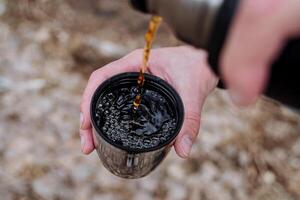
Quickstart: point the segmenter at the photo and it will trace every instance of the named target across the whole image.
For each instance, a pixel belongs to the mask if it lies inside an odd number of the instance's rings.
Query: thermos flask
[[[215,73],[219,76],[219,63],[221,51],[226,39],[236,12],[239,8],[239,4],[241,0],[130,0],[133,7],[145,13],[160,15],[173,31],[177,38],[193,46],[207,50],[209,54],[208,62]],[[269,80],[265,93],[268,96],[281,102],[293,107],[300,108],[300,82],[298,77],[300,70],[300,38],[290,39],[283,49],[280,55],[273,63]]]

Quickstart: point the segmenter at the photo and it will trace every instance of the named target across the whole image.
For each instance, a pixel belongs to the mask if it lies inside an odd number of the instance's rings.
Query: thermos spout
[[[223,0],[160,0],[130,0],[133,7],[142,12],[151,14],[160,15],[172,29],[177,37],[181,40],[197,47],[207,49],[209,44],[210,38],[210,34],[212,31],[213,25],[218,12],[223,2]]]
[[[239,4],[243,0],[131,0],[133,7],[145,13],[153,14],[161,16],[170,27],[178,38],[187,43],[196,47],[204,49],[208,51],[208,62],[213,71],[219,76],[219,63],[223,48],[232,23],[237,12]],[[289,40],[288,42],[277,59],[272,63],[269,81],[265,93],[268,96],[276,99],[291,106],[300,108],[300,95],[299,78],[298,76],[299,72],[300,58],[299,54],[300,48],[300,38],[298,38]],[[222,83],[222,76],[221,78],[219,83]]]

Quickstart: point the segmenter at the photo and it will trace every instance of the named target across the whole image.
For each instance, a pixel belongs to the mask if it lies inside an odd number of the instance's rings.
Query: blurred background
[[[246,200],[292,200],[300,199],[300,114],[279,104],[263,98],[253,106],[246,109],[238,109],[232,106],[225,91],[217,90],[207,99],[202,116],[200,134],[189,159],[185,160],[181,159],[172,151],[164,162],[147,177],[136,180],[121,179],[109,173],[102,165],[95,152],[88,156],[81,155],[78,129],[79,125],[79,106],[83,90],[92,71],[144,45],[143,37],[146,30],[149,17],[135,12],[127,5],[127,1],[97,0],[78,1],[74,0],[0,0],[0,185],[0,200],[152,200],[229,200],[233,199]],[[155,41],[155,47],[181,45],[170,32],[164,23]]]

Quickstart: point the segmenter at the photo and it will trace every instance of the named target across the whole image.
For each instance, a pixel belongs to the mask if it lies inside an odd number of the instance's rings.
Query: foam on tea
[[[142,99],[138,109],[135,112],[132,108],[132,103],[139,91],[135,85],[131,87],[121,87],[109,92],[109,93],[103,95],[98,101],[96,105],[96,123],[101,128],[104,135],[115,143],[131,149],[146,149],[155,147],[168,140],[174,134],[176,127],[176,121],[175,114],[168,102],[159,92],[144,88],[140,92]]]

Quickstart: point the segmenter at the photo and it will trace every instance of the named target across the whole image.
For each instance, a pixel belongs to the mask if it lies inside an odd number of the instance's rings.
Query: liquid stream
[[[153,41],[156,33],[160,24],[162,20],[162,18],[158,16],[152,16],[148,26],[148,30],[146,34],[145,35],[145,44],[143,52],[143,56],[142,63],[140,70],[139,76],[137,82],[137,84],[138,94],[137,94],[133,103],[133,109],[136,111],[141,103],[142,100],[141,91],[145,81],[144,74],[147,69],[151,50]]]

